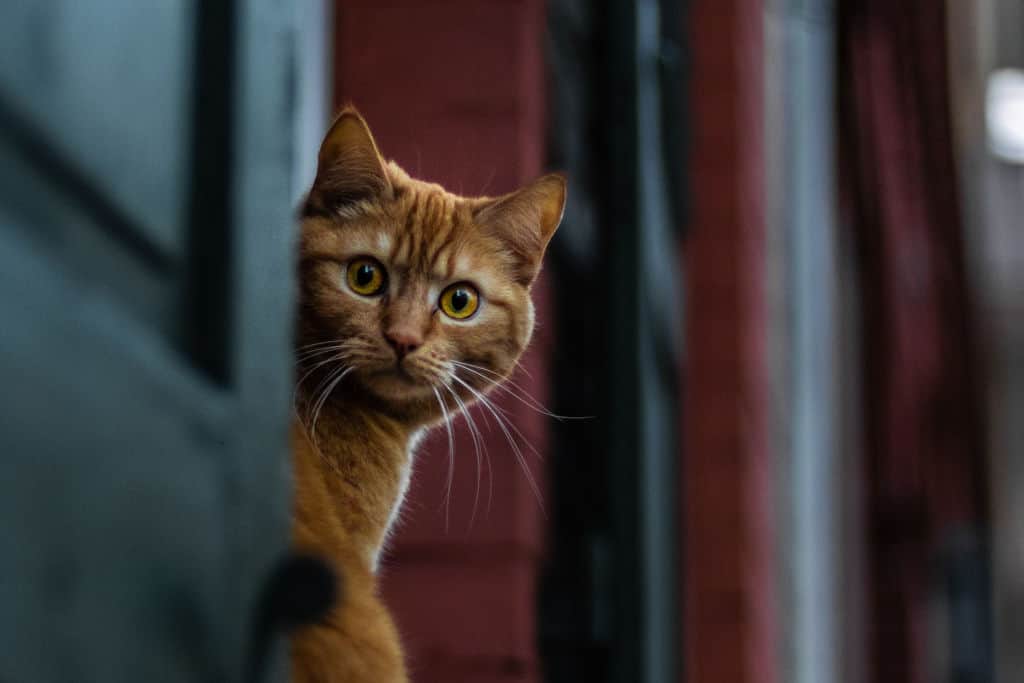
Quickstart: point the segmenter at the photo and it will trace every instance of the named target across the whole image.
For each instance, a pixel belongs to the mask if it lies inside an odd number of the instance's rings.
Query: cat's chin
[[[433,384],[427,380],[410,376],[404,373],[392,371],[376,373],[360,378],[363,390],[370,396],[379,408],[411,426],[418,427],[428,426],[441,418],[443,414],[439,407],[438,400]]]
[[[433,397],[433,385],[426,379],[417,377],[399,369],[395,368],[375,372],[363,378],[363,382],[368,390],[384,401],[400,404],[404,404],[411,401],[418,402],[429,397]]]

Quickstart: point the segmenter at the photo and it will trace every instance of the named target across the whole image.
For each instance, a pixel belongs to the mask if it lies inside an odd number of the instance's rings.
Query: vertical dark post
[[[681,306],[675,256],[676,220],[671,199],[678,191],[667,174],[663,92],[662,10],[657,0],[618,0],[611,2],[608,20],[608,81],[611,93],[607,128],[610,132],[608,170],[608,321],[610,390],[604,410],[608,430],[615,608],[618,632],[613,635],[612,680],[654,682],[675,680],[678,668],[677,553],[677,467],[678,451],[676,385]]]
[[[552,366],[556,412],[592,416],[596,419],[555,425],[550,472],[552,499],[549,549],[539,600],[540,637],[546,681],[657,683],[677,681],[680,669],[680,538],[678,396],[681,302],[676,240],[688,200],[682,176],[688,121],[685,117],[683,15],[689,4],[674,0],[613,0],[595,4],[586,0],[550,0],[551,166],[566,170],[571,180],[569,207],[552,252],[558,331]]]
[[[608,67],[607,74],[608,90],[617,96],[609,98],[606,126],[609,130],[606,223],[609,227],[608,252],[608,357],[609,388],[602,414],[608,432],[611,537],[612,541],[613,607],[615,618],[611,644],[612,681],[641,680],[641,603],[635,591],[641,573],[640,538],[637,533],[638,479],[637,458],[641,441],[636,329],[639,324],[636,287],[631,284],[636,276],[639,227],[636,206],[639,199],[636,159],[636,9],[634,0],[612,0],[609,4],[607,23]]]
[[[234,265],[231,258],[233,131],[235,87],[235,3],[231,0],[196,3],[196,37],[193,68],[195,73],[190,181],[191,186],[186,237],[187,265],[184,284],[183,344],[186,352],[196,365],[218,383],[230,382],[231,317],[230,312],[231,285]]]

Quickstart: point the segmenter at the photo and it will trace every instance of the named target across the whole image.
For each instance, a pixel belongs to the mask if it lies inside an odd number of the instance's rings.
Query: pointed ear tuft
[[[475,219],[482,229],[502,239],[515,258],[517,269],[517,279],[526,286],[531,285],[539,272],[542,259],[548,243],[561,221],[564,210],[567,189],[565,177],[557,172],[541,177],[520,190],[496,199],[484,201],[475,211]]]
[[[362,201],[391,197],[392,186],[375,142],[367,124],[355,109],[349,106],[342,110],[323,140],[319,153],[317,175],[308,201],[322,211],[330,211]]]

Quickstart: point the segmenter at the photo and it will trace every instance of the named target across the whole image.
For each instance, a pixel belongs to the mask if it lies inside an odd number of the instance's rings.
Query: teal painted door
[[[0,4],[0,638],[0,680],[5,683],[73,681],[244,681],[258,635],[253,616],[268,576],[287,548],[287,422],[290,408],[292,52],[295,40],[290,3],[264,1],[16,0]]]

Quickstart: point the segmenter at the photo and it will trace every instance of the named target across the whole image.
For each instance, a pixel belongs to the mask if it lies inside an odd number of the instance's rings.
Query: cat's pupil
[[[469,294],[464,290],[459,289],[452,294],[451,303],[452,308],[456,311],[460,311],[468,305],[469,301]]]
[[[372,266],[368,264],[364,264],[357,269],[356,276],[356,283],[360,286],[364,286],[368,285],[372,282],[374,274],[374,270]]]

